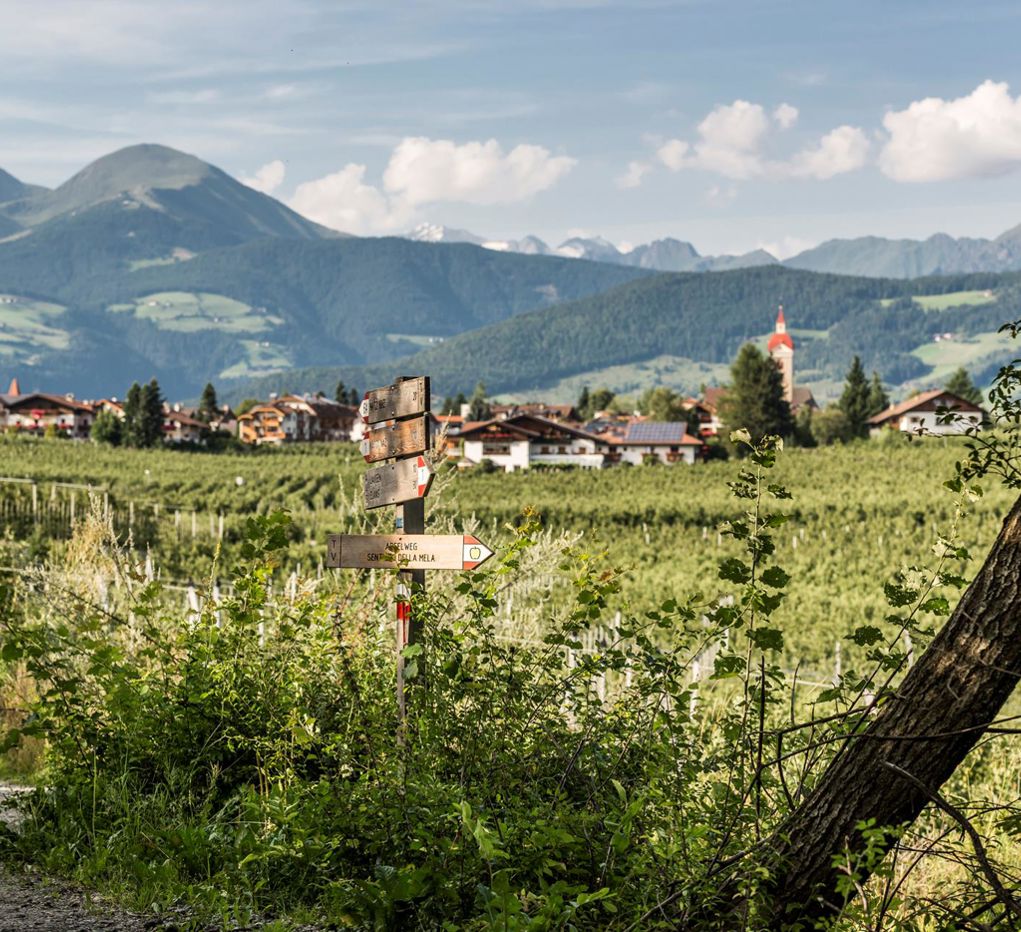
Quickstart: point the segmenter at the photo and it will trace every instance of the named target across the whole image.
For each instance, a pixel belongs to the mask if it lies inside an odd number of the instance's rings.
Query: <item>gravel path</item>
[[[12,874],[0,867],[0,932],[123,932],[134,932],[154,928],[153,924],[135,916],[103,910],[101,901],[71,887],[46,880],[35,874]]]
[[[0,863],[0,932],[122,932],[134,932],[153,928],[154,924],[135,916],[103,909],[103,901],[97,894],[90,895],[70,885],[49,880],[36,873],[6,870]],[[0,822],[16,830],[18,815],[11,802],[28,789],[0,783]]]

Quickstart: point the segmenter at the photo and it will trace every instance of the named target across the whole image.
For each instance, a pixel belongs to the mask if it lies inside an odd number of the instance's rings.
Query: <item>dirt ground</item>
[[[10,870],[0,863],[0,932],[114,932],[153,929],[153,924],[135,916],[103,909],[102,899],[65,884],[46,879],[39,874]],[[0,823],[16,829],[17,813],[11,802],[27,788],[0,783]]]

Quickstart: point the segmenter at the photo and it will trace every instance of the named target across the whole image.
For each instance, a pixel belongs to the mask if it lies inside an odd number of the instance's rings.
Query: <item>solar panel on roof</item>
[[[685,427],[684,423],[664,422],[638,422],[630,425],[626,437],[626,441],[648,443],[680,443],[685,433]]]

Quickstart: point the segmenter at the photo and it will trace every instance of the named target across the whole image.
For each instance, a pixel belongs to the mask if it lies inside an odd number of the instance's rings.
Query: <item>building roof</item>
[[[664,422],[643,421],[631,423],[623,439],[617,442],[624,444],[657,445],[673,446],[684,445],[692,445],[701,446],[703,442],[687,433],[686,426],[683,422]]]
[[[85,413],[93,413],[93,407],[87,403],[81,402],[66,396],[37,392],[22,395],[5,400],[5,404],[10,408],[29,406],[43,402],[70,410]]]
[[[711,412],[716,412],[727,393],[727,387],[713,386],[705,388],[703,403]]]
[[[782,345],[786,346],[792,350],[794,349],[793,340],[786,330],[786,324],[782,305],[780,305],[776,319],[775,330],[768,342],[768,350],[771,354],[773,350]]]
[[[986,414],[984,408],[943,389],[933,389],[919,394],[891,406],[870,418],[868,424],[879,425],[937,401],[936,407],[945,407],[957,411]]]
[[[804,406],[818,408],[818,405],[811,390],[806,387],[795,386],[792,390],[792,398],[790,404],[792,410],[796,410]]]
[[[473,439],[471,435],[476,434],[481,435],[486,434],[491,436],[496,432],[514,433],[523,438],[540,440],[545,439],[562,438],[566,436],[601,442],[605,442],[605,438],[599,437],[571,425],[530,414],[521,414],[503,418],[496,418],[482,422],[469,422],[464,425],[459,436],[466,439]]]

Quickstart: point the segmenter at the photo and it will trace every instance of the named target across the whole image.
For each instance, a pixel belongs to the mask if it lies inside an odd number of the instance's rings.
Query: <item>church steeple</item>
[[[793,363],[794,347],[793,341],[787,330],[782,303],[778,309],[774,332],[768,342],[768,352],[780,370],[783,377],[784,393],[786,399],[789,403],[793,403],[794,375]]]

